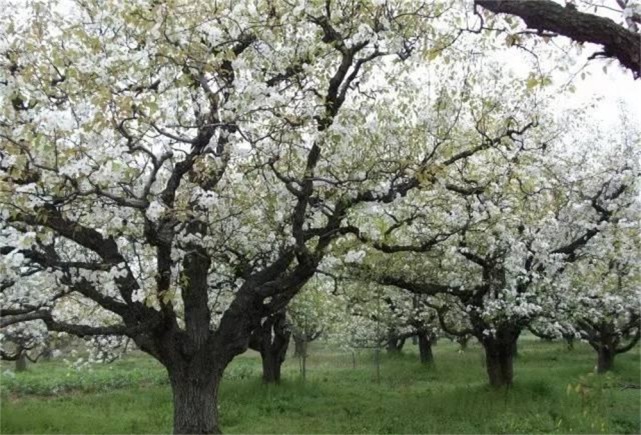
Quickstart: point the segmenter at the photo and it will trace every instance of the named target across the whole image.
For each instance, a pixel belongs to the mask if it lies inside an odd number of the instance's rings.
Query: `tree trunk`
[[[48,346],[42,351],[41,356],[44,362],[45,361],[50,361],[52,358],[53,354],[53,350]]]
[[[294,357],[301,357],[305,355],[306,357],[306,351],[307,345],[306,341],[302,338],[295,334],[294,333],[293,337],[295,348],[294,353]]]
[[[468,335],[464,335],[456,338],[456,340],[459,345],[460,346],[459,351],[463,352],[467,350],[468,343],[470,338]]]
[[[596,372],[600,374],[605,373],[613,369],[615,356],[616,356],[619,340],[614,333],[615,328],[613,324],[604,323],[599,324],[599,328],[589,341],[591,345],[597,352],[597,361]]]
[[[27,358],[26,351],[22,349],[19,349],[18,356],[16,360],[15,367],[15,372],[22,372],[26,371],[27,367]]]
[[[565,337],[564,339],[566,343],[566,348],[569,352],[570,351],[574,350],[574,337],[572,336],[567,336],[569,337]]]
[[[174,417],[173,429],[175,434],[220,434],[221,430],[219,425],[217,395],[222,371],[204,368],[197,371],[179,370],[169,373],[173,395]]]
[[[393,338],[389,340],[388,340],[386,348],[388,353],[391,354],[398,354],[402,352],[402,349],[405,343],[405,338],[397,339],[398,338]]]
[[[494,340],[484,340],[483,344],[486,356],[486,368],[490,385],[496,388],[510,386],[513,381],[513,351],[514,353],[513,343],[508,343],[498,342]]]
[[[308,354],[304,353],[300,356],[299,361],[300,367],[300,371],[303,381],[307,380],[306,379],[306,367],[307,355]]]
[[[512,344],[512,356],[513,358],[517,358],[519,356],[518,349],[518,340],[515,340]]]
[[[380,368],[380,347],[376,347],[374,355],[375,360],[376,376],[376,380],[377,384],[380,384],[381,379]]]
[[[418,333],[418,342],[419,348],[420,360],[422,364],[433,364],[434,360],[432,350],[432,344],[428,335],[424,333]]]
[[[280,311],[270,316],[262,323],[260,327],[254,330],[250,339],[250,347],[260,352],[262,360],[263,373],[262,378],[264,383],[279,383],[281,378],[281,366],[285,359],[288,346],[291,334],[286,318],[285,311]]]
[[[601,346],[598,350],[597,369],[597,373],[604,373],[608,371],[612,370],[616,353],[611,347],[605,346]]]
[[[303,380],[306,380],[306,362],[308,354],[307,353],[307,341],[303,338],[298,337],[294,335],[295,351],[295,356],[297,356],[299,361],[299,367],[301,376]]]
[[[264,383],[279,383],[281,379],[281,368],[284,358],[281,358],[278,351],[272,348],[267,348],[261,353],[263,373],[262,378]]]

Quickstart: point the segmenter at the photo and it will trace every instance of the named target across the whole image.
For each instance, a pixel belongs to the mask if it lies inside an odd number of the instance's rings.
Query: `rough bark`
[[[273,349],[269,348],[261,352],[263,374],[262,377],[264,383],[279,383],[281,379],[281,368],[284,358],[280,355],[278,350]]]
[[[434,359],[432,349],[432,342],[428,334],[424,333],[418,333],[418,341],[420,360],[422,364],[434,364]]]
[[[587,42],[602,45],[604,49],[600,56],[618,59],[623,66],[631,70],[636,78],[641,77],[641,35],[627,29],[608,18],[581,12],[571,6],[564,7],[550,0],[476,0],[476,4],[495,13],[503,13],[518,16],[525,22],[528,27],[543,32],[553,32],[570,38],[580,43]]]
[[[490,385],[496,388],[510,386],[513,382],[513,344],[509,342],[508,343],[500,342],[491,339],[482,341],[485,350],[486,362],[486,368]]]
[[[222,371],[205,367],[190,370],[180,369],[170,370],[169,374],[173,393],[174,413],[173,429],[175,434],[217,434],[221,432],[218,415],[217,397]]]
[[[597,330],[597,334],[593,335],[590,341],[591,346],[597,351],[597,359],[596,372],[600,374],[605,373],[613,369],[618,340],[612,332],[613,328],[607,324],[601,324],[599,329]]]
[[[597,352],[598,356],[597,361],[597,373],[605,373],[613,369],[616,352],[611,348],[607,346],[601,346]]]
[[[263,372],[262,378],[264,383],[279,383],[281,379],[281,366],[285,359],[288,345],[290,340],[291,332],[287,323],[285,310],[276,313],[266,319],[252,334],[249,346],[261,353]]]

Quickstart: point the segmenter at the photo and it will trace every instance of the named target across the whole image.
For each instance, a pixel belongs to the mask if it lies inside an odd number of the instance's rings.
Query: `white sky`
[[[631,71],[624,69],[616,59],[597,59],[588,61],[588,57],[594,52],[603,51],[599,45],[585,44],[580,54],[572,53],[572,61],[562,56],[562,50],[550,47],[550,51],[543,50],[539,53],[539,61],[544,73],[552,72],[553,83],[552,88],[560,87],[568,82],[576,89],[573,93],[566,90],[559,93],[553,106],[559,110],[582,107],[588,107],[588,112],[595,113],[595,118],[603,121],[604,125],[613,126],[618,124],[623,107],[629,119],[641,128],[641,79],[634,79]],[[527,77],[534,69],[533,65],[535,61],[532,55],[520,49],[506,47],[505,51],[498,53],[497,57],[505,67],[513,71],[521,77]],[[558,71],[558,62],[574,62],[567,71]],[[594,103],[594,108],[588,106]]]
[[[619,102],[623,102],[629,116],[636,121],[637,125],[641,128],[641,79],[634,80],[630,72],[621,68],[616,62],[609,66],[607,73],[603,72],[597,61],[594,65],[587,69],[593,73],[583,80],[577,78],[576,94],[573,99],[578,103],[583,102],[587,103],[595,97],[603,97],[604,99],[599,105],[599,115],[606,121],[618,119],[619,109]]]

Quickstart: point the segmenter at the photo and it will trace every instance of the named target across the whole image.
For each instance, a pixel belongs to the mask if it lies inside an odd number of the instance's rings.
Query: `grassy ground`
[[[399,357],[383,357],[379,384],[371,354],[364,353],[357,356],[356,368],[352,368],[352,356],[317,347],[308,362],[308,380],[304,383],[300,380],[297,361],[289,359],[284,368],[284,383],[278,386],[263,386],[260,381],[260,361],[253,353],[238,357],[228,369],[221,388],[220,409],[223,431],[230,433],[503,433],[528,432],[641,433],[639,389],[621,387],[640,384],[639,349],[617,357],[615,373],[605,376],[591,376],[595,355],[587,346],[579,345],[570,353],[561,344],[528,340],[520,343],[514,387],[507,391],[492,391],[487,388],[481,350],[475,345],[461,355],[454,344],[443,341],[435,347],[436,368],[419,366],[414,345],[406,346],[405,354]],[[58,361],[31,365],[29,372],[14,375],[7,373],[8,364],[2,366],[0,433],[165,433],[170,431],[172,417],[171,396],[164,369],[146,357],[131,357],[110,365],[77,371]]]

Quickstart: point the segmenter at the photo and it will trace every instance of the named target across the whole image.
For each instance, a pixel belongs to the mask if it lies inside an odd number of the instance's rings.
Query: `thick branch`
[[[619,347],[616,348],[615,351],[617,354],[622,353],[624,353],[632,349],[638,343],[641,338],[641,328],[637,322],[637,329],[635,334],[631,339],[629,343],[623,346]]]
[[[400,278],[388,275],[377,277],[374,279],[380,284],[398,287],[416,294],[433,295],[441,293],[453,293],[461,291],[460,287],[455,287],[433,283],[421,283]]]
[[[10,325],[18,323],[36,320],[43,319],[48,316],[49,316],[49,312],[46,310],[42,310],[32,311],[20,314],[13,315],[9,315],[5,316],[4,309],[2,315],[0,318],[0,329]]]
[[[641,77],[641,35],[631,31],[615,23],[611,19],[581,12],[571,6],[564,7],[555,2],[548,0],[476,0],[476,4],[495,13],[504,13],[517,16],[524,20],[527,26],[542,32],[552,32],[560,34],[580,43],[587,42],[602,45],[604,49],[603,56],[618,59],[623,66],[631,70],[636,78]]]

